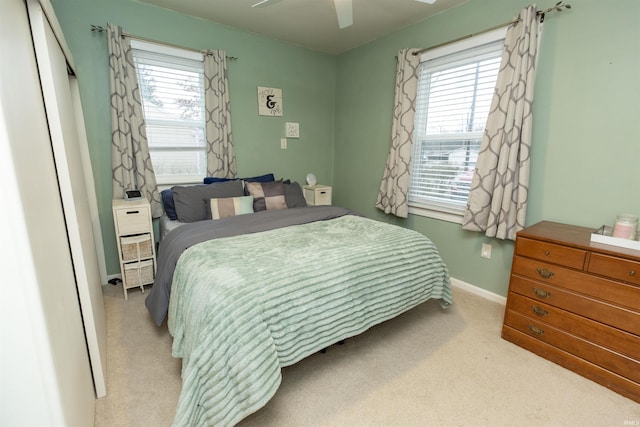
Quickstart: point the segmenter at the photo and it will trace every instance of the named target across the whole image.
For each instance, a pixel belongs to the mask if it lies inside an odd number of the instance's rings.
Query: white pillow
[[[253,213],[253,196],[248,196],[221,198],[214,198],[210,199],[211,219],[220,219],[233,216],[245,214]]]

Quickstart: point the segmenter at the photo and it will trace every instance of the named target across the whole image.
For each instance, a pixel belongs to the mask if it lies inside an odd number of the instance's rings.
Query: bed
[[[275,209],[258,209],[252,213],[197,221],[179,226],[167,234],[160,245],[156,281],[145,302],[153,320],[160,325],[166,320],[173,339],[172,355],[182,359],[182,389],[174,422],[175,426],[217,426],[232,425],[264,406],[277,391],[281,380],[281,369],[344,339],[357,335],[379,323],[392,318],[430,299],[438,300],[444,308],[453,302],[447,269],[433,243],[418,232],[366,218],[348,209],[330,206],[284,208]]]
[[[185,224],[181,222],[176,219],[171,219],[166,213],[162,213],[164,214],[159,218],[158,224],[159,222],[159,241],[164,240],[168,233],[178,227]]]

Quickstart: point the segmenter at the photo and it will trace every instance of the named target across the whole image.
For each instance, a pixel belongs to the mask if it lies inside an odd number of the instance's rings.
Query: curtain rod
[[[426,48],[413,52],[413,56],[419,55],[427,51],[460,41],[501,28],[514,24],[520,21],[519,17],[515,19],[476,33],[466,35],[459,38]],[[562,1],[558,1],[554,6],[540,11],[537,11],[536,15],[541,17],[541,22],[544,22],[545,14],[554,11],[562,12],[563,8],[571,9],[571,5],[568,4],[564,5]]]
[[[190,48],[185,47],[148,38],[133,35],[129,33],[123,31],[122,36],[131,38],[136,40],[143,41],[165,45],[166,46],[199,53],[206,55],[210,54],[210,51],[205,50],[201,50]],[[96,32],[100,33],[106,31],[105,27],[94,25],[90,25],[92,32]],[[230,56],[226,56],[227,60],[232,61],[238,60],[238,57]]]

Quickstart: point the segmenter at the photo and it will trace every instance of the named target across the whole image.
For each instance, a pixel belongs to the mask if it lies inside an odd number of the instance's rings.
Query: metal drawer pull
[[[543,268],[544,269],[537,268],[536,271],[541,277],[546,279],[550,278],[555,275],[554,274],[553,272],[548,270],[549,269]]]
[[[542,335],[544,334],[544,330],[533,325],[529,324],[527,326],[530,331],[534,334],[538,335]]]
[[[533,289],[532,287],[533,292],[540,298],[550,298],[551,294],[547,291],[539,289],[534,287]]]
[[[141,211],[138,210],[134,210],[136,211],[127,211],[126,214],[137,214]]]
[[[550,251],[546,250],[544,253],[545,257],[546,256],[550,255]]]
[[[635,270],[633,270],[629,273],[631,277],[632,275],[632,277],[636,275],[636,274]]]
[[[532,306],[530,307],[534,314],[535,313],[537,316],[542,317],[548,315],[548,311],[545,310],[538,306]]]

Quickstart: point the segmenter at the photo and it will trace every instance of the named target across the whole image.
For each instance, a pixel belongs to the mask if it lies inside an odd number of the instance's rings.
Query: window
[[[194,182],[201,182],[206,173],[206,150],[204,96],[204,76],[202,55],[197,53],[136,40],[132,40],[133,55],[139,84],[150,154],[158,184],[172,184]]]
[[[417,95],[409,199],[410,212],[460,223],[465,208],[472,178],[494,91],[501,59],[506,28],[425,52],[422,56]]]

